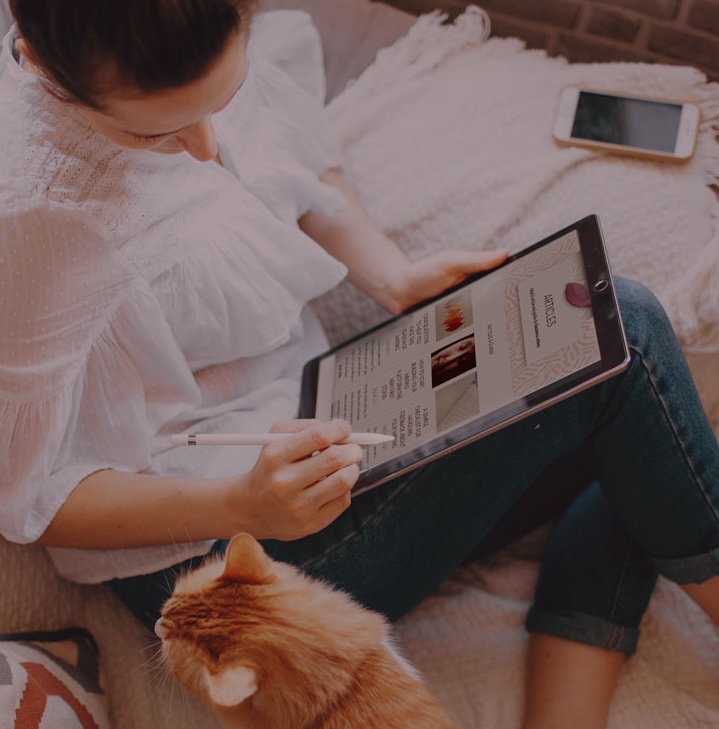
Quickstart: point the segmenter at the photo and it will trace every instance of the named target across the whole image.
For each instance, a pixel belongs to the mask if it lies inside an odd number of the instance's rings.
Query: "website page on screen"
[[[391,443],[366,448],[362,469],[374,467],[551,384],[601,360],[577,232],[573,231],[450,294],[338,349],[320,362],[316,414],[319,419],[344,418],[358,431],[379,432],[395,436]]]

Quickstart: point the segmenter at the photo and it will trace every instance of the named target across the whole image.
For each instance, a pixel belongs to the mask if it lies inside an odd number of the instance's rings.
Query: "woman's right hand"
[[[229,495],[231,508],[247,526],[247,530],[259,539],[294,540],[319,531],[335,520],[350,504],[352,489],[359,475],[359,463],[363,455],[361,447],[355,444],[341,443],[352,433],[348,422],[337,420],[324,423],[316,420],[293,420],[279,422],[272,426],[272,432],[288,432],[288,437],[264,447],[253,469],[243,476],[240,483],[234,482]]]
[[[231,537],[239,531],[247,531],[257,538],[292,540],[322,530],[350,505],[350,492],[358,477],[362,451],[359,445],[342,443],[352,430],[344,420],[328,422],[295,420],[274,424],[272,431],[288,433],[288,437],[265,447],[251,472],[233,478],[180,478],[102,469],[85,477],[72,492],[38,542],[45,546],[91,549],[133,548]]]

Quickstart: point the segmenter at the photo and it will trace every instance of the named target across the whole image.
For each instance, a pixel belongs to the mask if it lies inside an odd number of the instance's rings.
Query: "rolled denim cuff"
[[[631,656],[636,650],[640,631],[636,628],[621,626],[598,617],[571,611],[549,612],[535,606],[531,606],[525,624],[528,632],[547,634],[564,639],[626,654]]]
[[[668,579],[679,584],[701,583],[719,574],[719,549],[714,549],[704,553],[688,557],[676,558],[651,558],[658,572]]]

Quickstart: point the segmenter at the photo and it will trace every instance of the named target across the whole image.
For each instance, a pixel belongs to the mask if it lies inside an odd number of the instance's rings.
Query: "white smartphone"
[[[695,148],[700,118],[700,110],[695,104],[663,99],[629,95],[576,87],[566,87],[561,93],[553,131],[554,138],[558,143],[586,147],[656,159],[684,162],[691,158]]]

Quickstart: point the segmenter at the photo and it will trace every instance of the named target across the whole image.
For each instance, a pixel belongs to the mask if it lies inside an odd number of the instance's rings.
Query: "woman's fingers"
[[[287,438],[266,447],[267,454],[289,462],[294,462],[302,460],[313,454],[323,451],[333,445],[347,438],[352,431],[350,425],[344,420],[334,420],[326,423],[318,421],[287,421],[281,424],[275,424],[281,427],[296,427],[290,423],[306,424],[291,433]],[[273,432],[289,432],[275,430],[273,425]]]
[[[349,506],[351,491],[360,473],[358,462],[363,458],[362,448],[356,444],[342,443],[352,430],[346,421],[338,420],[327,423],[316,421],[287,421],[273,425],[272,432],[286,432],[287,437],[269,444],[263,449],[253,472],[254,491],[260,511],[260,521],[267,526],[267,532],[280,539],[294,539],[321,530]]]
[[[314,507],[319,509],[331,502],[348,496],[357,480],[360,470],[357,464],[351,464],[332,473],[331,475],[305,490],[305,494],[312,500]]]
[[[275,433],[295,433],[323,423],[324,422],[317,419],[289,419],[275,422],[270,428],[270,432]]]
[[[304,478],[310,487],[317,482],[326,479],[348,467],[355,466],[361,461],[363,455],[361,447],[355,444],[345,444],[343,445],[333,445],[326,449],[318,452],[312,457],[307,459],[301,466]]]
[[[436,258],[444,262],[446,271],[451,274],[458,275],[468,275],[472,273],[490,269],[495,267],[501,263],[507,258],[508,252],[505,248],[496,250],[477,252],[479,251],[458,250],[448,251],[440,254],[436,254]]]

